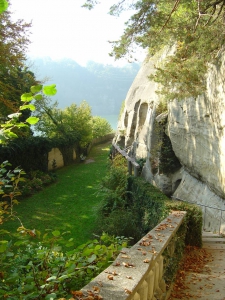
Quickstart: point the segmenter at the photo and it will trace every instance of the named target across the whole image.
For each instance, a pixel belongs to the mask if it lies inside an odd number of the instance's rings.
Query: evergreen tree
[[[173,49],[173,55],[167,57],[161,66],[157,66],[158,70],[153,78],[163,86],[161,92],[168,99],[181,98],[200,95],[205,90],[205,74],[209,63],[215,62],[219,51],[224,44],[225,34],[224,24],[225,6],[225,1],[220,0],[140,0],[121,0],[110,8],[110,14],[119,14],[122,10],[133,9],[134,13],[126,24],[126,28],[123,34],[119,40],[112,43],[114,47],[111,54],[117,59],[127,56],[129,60],[134,56],[133,48],[136,43],[144,48],[148,48],[151,56],[166,46]],[[87,0],[84,6],[91,10],[98,1],[91,0]]]

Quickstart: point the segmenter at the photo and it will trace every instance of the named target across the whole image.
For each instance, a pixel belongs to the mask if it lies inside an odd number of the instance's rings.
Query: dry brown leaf
[[[94,292],[99,293],[100,292],[100,288],[97,286],[93,286],[92,288]]]
[[[131,257],[127,255],[122,255],[121,257],[123,258],[130,259]]]
[[[129,290],[125,288],[125,292],[128,294],[132,294],[132,291]]]
[[[81,291],[71,291],[71,294],[75,296],[76,297],[82,297],[83,296],[83,292]]]

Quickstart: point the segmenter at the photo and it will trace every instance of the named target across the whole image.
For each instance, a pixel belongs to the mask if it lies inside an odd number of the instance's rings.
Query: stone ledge
[[[144,293],[139,290],[144,289],[148,291],[145,294],[150,292],[151,289],[155,293],[163,275],[163,259],[161,255],[179,228],[186,213],[182,211],[174,211],[165,219],[146,235],[137,243],[132,247],[121,252],[113,263],[83,288],[82,291],[85,295],[89,291],[95,292],[95,290],[100,291],[101,297],[105,300],[114,300],[118,299],[122,300],[137,299],[147,299],[145,296],[139,296]],[[154,285],[154,288],[145,285],[147,281],[149,285]],[[153,299],[152,297],[148,299]]]

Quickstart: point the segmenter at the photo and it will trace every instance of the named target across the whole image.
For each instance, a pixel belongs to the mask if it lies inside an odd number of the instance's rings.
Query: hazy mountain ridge
[[[96,63],[92,61],[88,62],[87,66],[83,67],[71,59],[66,59],[59,61],[54,61],[49,58],[33,59],[33,68],[38,80],[48,79],[45,84],[50,84],[55,83],[57,86],[57,94],[53,99],[58,101],[60,109],[75,103],[79,104],[82,100],[86,100],[92,108],[92,114],[101,116],[108,115],[118,115],[120,110],[121,105],[124,100],[129,89],[136,75],[140,68],[140,64],[135,63],[122,67],[117,67]]]

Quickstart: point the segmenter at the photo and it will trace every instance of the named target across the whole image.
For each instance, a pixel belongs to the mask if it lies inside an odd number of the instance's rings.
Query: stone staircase
[[[221,235],[210,232],[202,232],[203,246],[203,250],[196,250],[196,267],[200,259],[203,262],[200,269],[194,268],[191,270],[186,272],[183,283],[181,288],[182,290],[181,297],[174,296],[172,291],[172,295],[169,300],[178,300],[176,299],[189,300],[195,299],[204,300],[225,300],[225,237]]]
[[[203,248],[208,249],[220,250],[224,250],[224,255],[225,253],[225,237],[219,234],[215,234],[211,232],[205,232],[205,230],[202,234]]]

